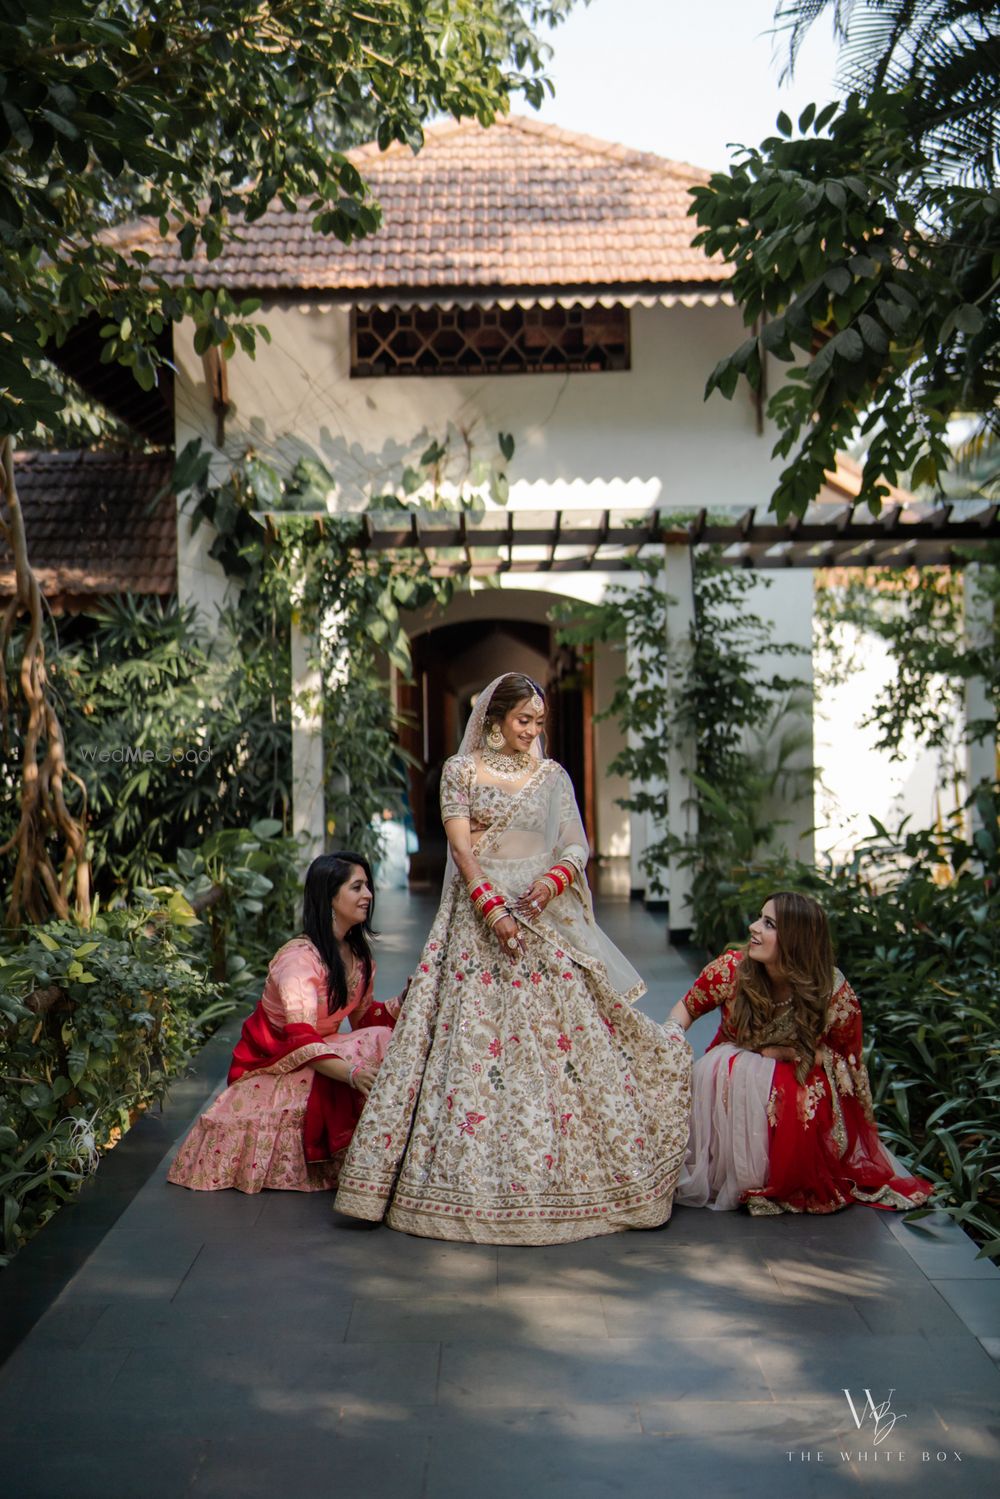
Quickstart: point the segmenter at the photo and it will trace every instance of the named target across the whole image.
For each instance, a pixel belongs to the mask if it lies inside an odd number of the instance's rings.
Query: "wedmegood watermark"
[[[78,752],[88,764],[105,765],[109,764],[124,765],[172,764],[176,766],[210,763],[213,752],[209,746],[169,746],[149,747],[133,745],[121,745],[111,748],[92,746],[79,746]]]

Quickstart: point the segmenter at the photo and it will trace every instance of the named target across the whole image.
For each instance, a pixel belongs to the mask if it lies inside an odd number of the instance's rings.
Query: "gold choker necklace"
[[[483,767],[497,779],[511,782],[520,781],[536,762],[534,757],[528,752],[505,753],[485,747],[481,753]]]

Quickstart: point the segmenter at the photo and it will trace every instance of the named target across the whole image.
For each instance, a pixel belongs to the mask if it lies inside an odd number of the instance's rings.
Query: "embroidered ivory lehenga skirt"
[[[586,964],[545,917],[522,929],[526,956],[513,965],[472,909],[460,880],[446,893],[415,973],[396,1031],[342,1167],[336,1209],[420,1236],[528,1246],[565,1242],[632,1228],[652,1228],[667,1222],[687,1142],[691,1060],[686,1042],[670,1038],[629,1002],[643,991],[617,996],[600,964]]]

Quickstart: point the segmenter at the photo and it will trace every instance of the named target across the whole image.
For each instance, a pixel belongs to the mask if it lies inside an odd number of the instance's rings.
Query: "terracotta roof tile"
[[[176,591],[176,523],[174,497],[164,489],[172,477],[172,456],[84,452],[21,452],[15,457],[15,476],[24,517],[29,555],[46,596],[80,604],[98,595],[128,591],[166,596]],[[15,586],[11,554],[0,540],[0,595],[10,596]]]
[[[687,216],[689,188],[709,176],[699,169],[518,117],[505,117],[486,130],[473,121],[429,127],[424,148],[416,155],[398,143],[384,153],[369,145],[350,153],[384,211],[379,233],[349,246],[311,231],[311,214],[275,206],[218,259],[182,262],[176,241],[163,242],[152,224],[131,225],[115,236],[153,253],[153,267],[176,278],[192,270],[199,285],[274,291],[323,291],[349,299],[352,292],[392,289],[638,288],[652,290],[719,284],[731,275],[729,266],[690,247],[695,223]]]

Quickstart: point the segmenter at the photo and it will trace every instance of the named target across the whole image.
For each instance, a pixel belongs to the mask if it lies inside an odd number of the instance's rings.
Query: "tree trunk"
[[[71,896],[77,918],[87,923],[91,912],[91,870],[86,854],[86,787],[67,766],[62,732],[48,686],[42,635],[43,603],[40,588],[29,561],[22,514],[15,485],[13,439],[9,435],[0,441],[0,508],[0,533],[15,559],[15,595],[0,619],[0,711],[6,732],[10,701],[6,671],[6,654],[16,622],[24,615],[26,628],[19,673],[22,714],[20,816],[14,836],[0,848],[0,855],[16,851],[15,869],[5,921],[8,926],[69,916]],[[82,806],[79,818],[65,804],[65,783],[73,783],[81,792]],[[55,868],[62,848],[60,869]]]

